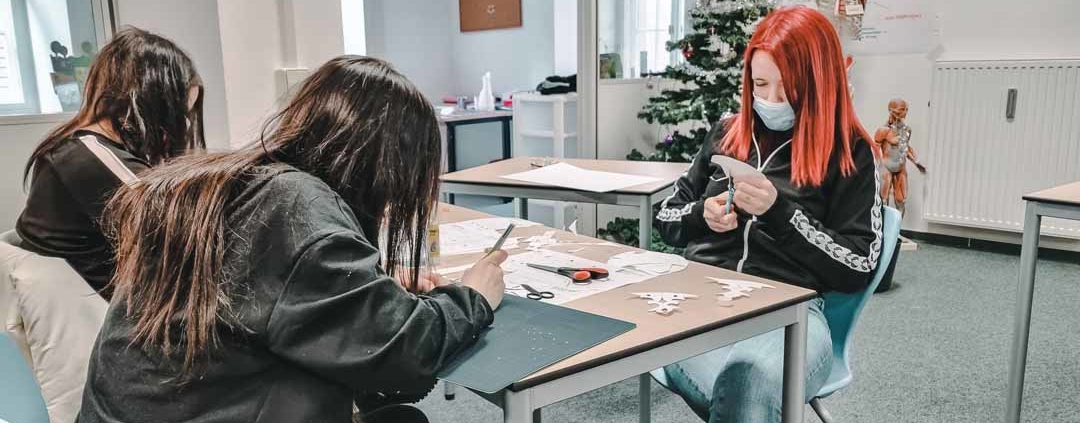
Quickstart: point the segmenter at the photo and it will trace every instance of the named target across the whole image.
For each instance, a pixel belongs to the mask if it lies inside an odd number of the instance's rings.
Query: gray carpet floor
[[[898,288],[875,296],[865,309],[856,331],[854,357],[854,383],[823,402],[838,422],[999,422],[1004,412],[1004,396],[1015,305],[1018,257],[1014,256],[923,244],[917,252],[902,252],[895,276]],[[1043,260],[1038,267],[1023,414],[1023,422],[1080,422],[1080,316],[1077,312],[1080,301],[1080,263]],[[637,418],[637,379],[622,382],[542,409],[545,422],[634,422]],[[456,401],[443,400],[441,387],[419,404],[434,422],[501,422],[501,410],[460,389]],[[652,417],[655,422],[700,422],[680,398],[653,384]],[[806,422],[819,422],[808,406]]]

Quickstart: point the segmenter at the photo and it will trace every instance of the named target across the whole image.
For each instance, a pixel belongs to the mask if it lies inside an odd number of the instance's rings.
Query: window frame
[[[640,3],[648,0],[616,0],[622,2],[622,8],[617,10],[616,20],[622,21],[618,24],[621,31],[620,36],[623,41],[621,51],[623,74],[623,78],[601,78],[602,84],[607,84],[611,81],[640,81],[650,78],[642,75],[643,70],[639,69],[641,45],[637,42],[639,35],[646,33],[667,34],[669,40],[677,40],[685,34],[687,23],[687,0],[671,0],[671,20],[666,31],[662,28],[643,28],[639,26],[638,8]],[[665,54],[669,56],[668,64],[678,64],[683,60],[679,51],[668,52],[664,50],[653,52],[650,49],[650,53]],[[663,69],[658,69],[652,72],[663,72]]]
[[[23,72],[27,69],[34,70],[32,52],[27,49],[20,48],[18,52],[20,63],[20,71],[24,86],[24,93],[31,94],[30,101],[17,106],[0,106],[0,113],[18,112],[20,110],[39,110],[38,104],[39,100],[34,72]],[[115,30],[114,7],[112,0],[90,0],[93,17],[96,41],[99,48],[108,42]],[[0,115],[0,126],[51,123],[61,123],[73,117],[76,113],[72,112],[42,113],[39,112],[9,115]],[[29,38],[29,33],[26,4],[26,0],[11,0],[12,4],[14,25],[17,37]]]

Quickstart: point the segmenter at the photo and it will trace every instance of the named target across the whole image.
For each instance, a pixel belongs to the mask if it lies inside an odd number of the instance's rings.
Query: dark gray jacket
[[[380,253],[374,245],[374,224],[362,225],[340,197],[319,179],[287,167],[256,176],[232,199],[228,215],[233,231],[227,256],[226,291],[234,303],[219,326],[220,345],[201,361],[193,379],[183,384],[173,380],[182,356],[165,356],[130,345],[134,318],[128,318],[123,304],[113,302],[92,354],[84,399],[78,422],[283,422],[349,422],[354,393],[425,393],[433,386],[435,374],[458,352],[469,345],[493,320],[493,311],[477,292],[463,286],[441,287],[424,296],[410,295],[380,269]]]

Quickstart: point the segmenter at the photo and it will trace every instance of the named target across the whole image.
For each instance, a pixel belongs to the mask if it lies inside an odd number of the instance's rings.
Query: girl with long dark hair
[[[79,422],[148,421],[193,422],[348,422],[355,395],[422,396],[435,384],[435,373],[491,323],[503,291],[501,264],[507,253],[494,251],[465,274],[459,286],[440,282],[428,292],[418,292],[422,242],[437,194],[441,152],[438,122],[433,108],[415,86],[383,61],[343,55],[318,68],[298,89],[291,101],[268,123],[259,142],[239,151],[186,157],[152,170],[111,199],[106,219],[117,248],[115,296],[93,354]]]
[[[15,226],[24,248],[44,255],[63,258],[108,301],[110,294],[106,287],[114,271],[112,252],[98,222],[106,201],[118,186],[151,167],[195,149],[204,148],[202,109],[202,82],[190,58],[170,40],[136,28],[129,28],[117,33],[97,55],[89,69],[82,106],[73,118],[55,129],[35,148],[24,170],[24,177],[30,179],[27,203]]]

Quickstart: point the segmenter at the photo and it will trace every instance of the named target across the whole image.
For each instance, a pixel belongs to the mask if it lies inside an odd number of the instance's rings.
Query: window
[[[637,78],[664,71],[667,66],[678,63],[683,60],[679,51],[669,52],[666,47],[667,42],[681,38],[683,34],[686,19],[685,0],[601,0],[598,5],[598,50],[600,54],[600,75],[602,79],[621,78]]]
[[[108,20],[108,2],[104,0],[0,0],[0,116],[50,114],[77,111],[81,103],[82,90],[90,63],[100,44],[112,30]]]

